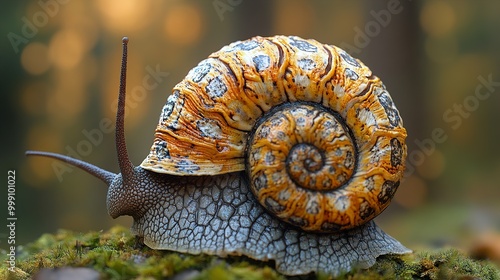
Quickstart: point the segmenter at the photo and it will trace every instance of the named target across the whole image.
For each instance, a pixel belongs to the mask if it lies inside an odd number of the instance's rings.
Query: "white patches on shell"
[[[209,96],[213,99],[219,98],[223,96],[226,92],[227,91],[227,87],[220,77],[215,77],[215,78],[211,80],[206,88],[206,91]]]
[[[306,71],[309,71],[314,69],[315,67],[316,69],[316,64],[312,59],[306,58],[301,58],[303,59],[299,59],[297,63],[300,68]]]
[[[359,77],[354,71],[348,68],[346,68],[344,72],[344,75],[350,79],[353,80],[357,80]]]
[[[237,42],[233,43],[233,50],[239,50],[248,51],[253,49],[259,46],[259,43],[253,40],[247,40],[249,41]]]
[[[317,51],[317,47],[306,41],[298,37],[289,37],[290,43],[290,45],[295,47],[299,49],[300,50],[307,52],[315,52]]]
[[[343,212],[347,211],[350,207],[350,200],[345,196],[340,196],[336,198],[338,199],[333,200],[334,202],[334,206],[339,212]]]
[[[204,118],[204,119],[197,120],[196,123],[197,128],[200,132],[203,137],[209,137],[215,139],[220,139],[222,134],[222,131],[217,121]]]
[[[199,82],[208,74],[211,69],[211,67],[210,63],[205,60],[201,62],[200,63],[200,64],[194,68],[188,73],[187,77],[191,79],[195,82]]]
[[[371,156],[370,159],[370,163],[373,165],[378,165],[385,160],[390,153],[390,147],[386,145],[386,141],[381,137],[379,137],[373,146],[370,151]]]
[[[167,101],[162,110],[160,117],[160,123],[169,128],[170,129],[175,130],[179,128],[179,119],[182,114],[184,103],[184,98],[179,95],[179,91],[174,91],[173,95],[170,95]]]
[[[390,123],[393,127],[397,127],[400,123],[400,118],[399,113],[395,107],[395,106],[391,98],[386,90],[379,90],[377,91],[376,92],[376,96],[377,94],[380,103],[383,107],[386,113]]]
[[[369,127],[373,127],[377,126],[377,119],[374,113],[371,111],[367,109],[360,109],[358,112],[357,117],[359,120],[361,122],[365,124]]]
[[[359,63],[359,62],[346,52],[342,50],[340,50],[339,53],[341,57],[342,57],[344,61],[353,66],[358,68],[362,66]]]
[[[166,158],[169,158],[170,156],[166,142],[162,140],[156,142],[155,151],[156,154],[159,160],[162,160]]]
[[[192,162],[193,161],[186,159],[180,160],[176,167],[177,168],[179,172],[190,174],[193,174],[201,168],[196,164]]]
[[[265,70],[269,68],[270,64],[270,57],[266,55],[258,55],[254,57],[253,58],[252,60],[255,65],[256,68],[258,72]]]
[[[174,92],[173,94],[169,96],[166,103],[163,108],[161,118],[162,116],[163,121],[166,121],[170,116],[173,111],[175,105],[179,99],[179,95],[178,92]]]
[[[403,145],[401,143],[398,139],[394,138],[390,140],[391,150],[391,165],[395,167],[396,167],[402,164],[402,158],[404,155]]]
[[[375,183],[374,176],[370,176],[365,179],[364,186],[364,190],[368,192],[369,192],[373,191],[375,187]]]
[[[307,88],[310,84],[311,81],[310,80],[308,76],[304,75],[297,75],[295,78],[295,84],[300,87],[305,88]]]
[[[319,213],[320,209],[319,203],[317,200],[317,196],[313,196],[312,198],[307,201],[306,210],[307,213],[313,215],[315,215]]]

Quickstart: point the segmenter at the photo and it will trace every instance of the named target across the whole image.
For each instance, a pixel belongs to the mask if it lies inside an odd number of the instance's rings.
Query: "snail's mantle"
[[[116,226],[105,232],[78,233],[60,229],[56,234],[44,234],[34,242],[18,248],[17,260],[14,272],[9,272],[5,252],[1,252],[1,258],[0,279],[47,279],[51,277],[69,277],[78,275],[84,277],[78,279],[155,279],[176,276],[175,279],[287,279],[275,271],[273,263],[265,263],[242,257],[221,258],[213,256],[201,255],[196,256],[172,252],[152,250],[146,247],[135,248],[136,241],[128,229]],[[447,249],[430,252],[419,252],[402,256],[385,256],[378,258],[377,263],[369,269],[359,269],[343,275],[339,279],[500,279],[500,270],[492,263],[472,259],[455,249]],[[304,279],[331,279],[328,275],[307,275]]]

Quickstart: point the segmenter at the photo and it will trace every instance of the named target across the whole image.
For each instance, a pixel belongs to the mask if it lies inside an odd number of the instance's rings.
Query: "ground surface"
[[[273,269],[275,264],[258,262],[244,257],[220,258],[206,255],[194,256],[172,252],[152,250],[146,247],[140,248],[135,247],[136,242],[129,230],[122,227],[115,227],[105,232],[91,232],[83,234],[62,230],[55,234],[45,234],[33,243],[19,248],[14,272],[8,272],[7,252],[1,252],[0,259],[0,279],[48,279],[55,276],[76,279],[159,279],[172,277],[177,280],[184,279],[288,279]],[[339,279],[491,279],[500,279],[500,270],[490,262],[471,259],[455,249],[444,249],[437,251],[416,253],[404,256],[382,256],[373,267],[367,270],[357,270],[344,275]],[[330,279],[329,275],[307,275],[298,279]]]

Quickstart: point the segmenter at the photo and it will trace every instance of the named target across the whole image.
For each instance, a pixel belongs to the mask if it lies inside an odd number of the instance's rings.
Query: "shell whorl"
[[[311,231],[333,231],[351,228],[364,223],[376,216],[387,207],[398,186],[404,170],[406,130],[402,127],[402,120],[382,82],[362,63],[337,47],[295,37],[276,36],[267,38],[259,37],[230,44],[201,62],[189,72],[185,79],[175,86],[162,111],[150,153],[140,166],[145,169],[160,173],[179,175],[212,175],[247,170],[256,199],[271,212],[289,223]],[[298,132],[297,136],[290,136],[292,132]]]

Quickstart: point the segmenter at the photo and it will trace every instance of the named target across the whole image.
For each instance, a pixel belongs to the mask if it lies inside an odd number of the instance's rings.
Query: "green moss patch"
[[[359,271],[345,276],[344,279],[358,280],[365,279],[462,279],[492,279],[490,280],[500,279],[500,271],[493,263],[486,261],[474,260],[458,250],[451,248],[433,251],[422,252],[401,256],[383,256],[379,258],[374,266],[367,270]]]
[[[175,252],[152,250],[146,247],[137,248],[135,238],[131,235],[129,230],[122,227],[115,227],[105,232],[90,232],[85,234],[62,230],[55,234],[45,234],[33,243],[18,248],[17,262],[15,272],[9,272],[6,265],[0,266],[0,279],[29,279],[43,269],[71,267],[83,267],[97,271],[102,279],[159,279],[177,276],[181,279],[287,279],[274,270],[274,264],[255,261],[244,257],[219,258],[214,256],[184,254]],[[423,252],[402,256],[382,256],[371,269],[354,271],[339,278],[342,279],[476,279],[500,279],[500,270],[489,262],[471,259],[454,248],[430,252]],[[309,275],[304,279],[331,279],[330,275]],[[0,261],[5,264],[7,254],[1,253]]]

